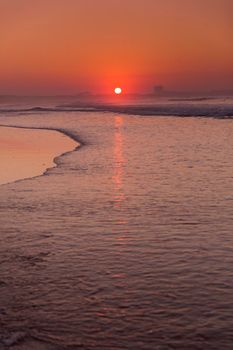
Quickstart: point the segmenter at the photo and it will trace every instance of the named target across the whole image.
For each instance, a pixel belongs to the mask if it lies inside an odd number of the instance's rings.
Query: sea
[[[56,157],[56,165],[39,176],[0,186],[0,349],[108,350],[232,350],[233,343],[233,97],[150,98],[127,102],[119,100],[109,103],[105,101],[76,101],[76,97],[64,98],[26,98],[0,97],[0,125],[34,129],[58,130],[78,143],[74,150]]]

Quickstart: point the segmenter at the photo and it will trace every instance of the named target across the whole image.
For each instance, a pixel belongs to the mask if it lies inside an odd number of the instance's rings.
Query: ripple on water
[[[231,120],[132,117],[124,115],[76,113],[55,114],[7,118],[5,122],[34,127],[58,128],[86,138],[86,146],[59,159],[59,166],[49,171],[48,175],[1,187],[0,220],[1,224],[0,247],[1,263],[0,292],[0,320],[2,341],[16,342],[15,348],[61,348],[153,350],[158,349],[181,349],[232,350],[232,291],[233,287],[232,223],[232,179],[233,125]]]

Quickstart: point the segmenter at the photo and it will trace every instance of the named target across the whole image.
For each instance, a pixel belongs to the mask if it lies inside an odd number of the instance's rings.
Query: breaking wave
[[[209,98],[191,98],[189,99],[173,99],[161,101],[154,103],[134,103],[130,104],[120,103],[119,104],[113,103],[83,103],[79,102],[75,103],[52,106],[35,106],[16,108],[11,107],[5,108],[0,108],[0,115],[5,115],[13,113],[22,114],[63,112],[108,112],[117,113],[146,116],[169,116],[192,117],[205,117],[228,118],[233,118],[233,100],[228,101],[223,99],[218,100]]]

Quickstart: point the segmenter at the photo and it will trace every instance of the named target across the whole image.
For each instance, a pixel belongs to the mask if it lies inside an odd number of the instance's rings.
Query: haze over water
[[[0,207],[1,239],[0,317],[2,344],[16,344],[17,349],[144,349],[232,349],[232,262],[232,218],[233,184],[232,175],[233,125],[230,119],[137,116],[107,112],[43,112],[23,113],[12,112],[1,116],[0,123],[6,125],[48,128],[60,130],[82,142],[82,147],[57,159],[58,167],[52,169],[44,176],[2,186]]]

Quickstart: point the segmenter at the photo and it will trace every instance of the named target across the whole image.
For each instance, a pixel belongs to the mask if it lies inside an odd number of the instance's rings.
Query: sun
[[[120,87],[116,87],[114,90],[115,94],[119,95],[120,94],[122,93],[122,89]]]

